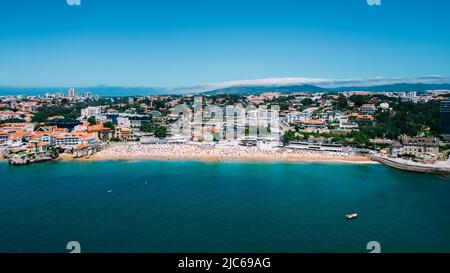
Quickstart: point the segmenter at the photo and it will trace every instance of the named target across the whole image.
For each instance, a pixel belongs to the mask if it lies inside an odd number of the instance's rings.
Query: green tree
[[[149,123],[145,123],[141,125],[140,130],[144,132],[147,132],[154,133],[156,137],[165,137],[167,134],[167,128],[164,126],[159,125],[157,124]]]
[[[283,136],[283,140],[286,142],[289,142],[298,140],[298,136],[297,138],[296,133],[295,131],[288,131],[286,132],[285,132]]]
[[[354,95],[350,97],[350,101],[352,101],[356,107],[360,107],[364,104],[367,104],[370,100],[371,97],[370,96]]]
[[[79,105],[71,106],[45,106],[38,108],[37,112],[35,113],[33,118],[32,121],[34,122],[43,123],[41,122],[46,122],[49,117],[56,116],[62,116],[67,119],[74,119],[80,116],[82,107],[86,105],[82,104],[77,104]]]
[[[95,117],[91,116],[93,117],[89,117],[87,121],[88,121],[90,125],[95,125],[96,124],[96,120]]]
[[[353,139],[354,143],[358,144],[360,146],[366,146],[370,144],[370,141],[369,136],[361,132],[356,131],[352,131],[350,134],[350,135]]]
[[[32,119],[32,122],[42,123],[46,121],[49,116],[48,113],[47,113],[43,111],[37,111],[39,112],[35,113]]]
[[[11,123],[21,123],[25,121],[21,119],[9,119],[7,120],[0,120],[0,124]]]
[[[346,97],[341,95],[342,96],[339,96],[336,102],[336,106],[338,110],[345,110],[348,106],[348,102]]]
[[[306,98],[301,101],[302,105],[305,105],[303,106],[308,107],[312,105],[313,103],[312,99],[308,98]]]
[[[154,132],[156,137],[160,137],[161,138],[166,136],[167,134],[167,128],[163,126],[158,126],[155,130]]]
[[[111,121],[108,121],[104,123],[103,122],[103,126],[112,130],[114,130],[115,126],[114,125]]]

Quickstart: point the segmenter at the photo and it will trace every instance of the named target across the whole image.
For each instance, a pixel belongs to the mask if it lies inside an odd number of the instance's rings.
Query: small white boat
[[[354,219],[358,217],[358,214],[354,213],[352,214],[347,214],[346,217],[348,220]]]
[[[110,193],[112,192],[112,191],[111,189],[106,192]]]

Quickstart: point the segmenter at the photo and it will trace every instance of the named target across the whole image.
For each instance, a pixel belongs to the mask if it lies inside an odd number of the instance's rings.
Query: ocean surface
[[[104,96],[109,97],[131,96],[142,95],[148,96],[148,95],[171,94],[180,94],[182,90],[171,89],[167,88],[149,87],[118,87],[98,86],[93,87],[75,87],[77,93],[84,93],[88,92],[94,95]],[[35,96],[43,96],[47,93],[63,93],[67,95],[70,87],[47,87],[49,88],[41,87],[4,87],[0,86],[0,96],[20,95]]]
[[[375,164],[251,163],[205,163],[199,162],[116,161],[112,162],[52,162],[19,167],[12,167],[0,162],[0,252],[68,252],[65,245],[70,241],[79,241],[82,252],[369,252],[366,248],[368,241],[379,241],[382,252],[450,252],[450,179],[443,177],[403,172]],[[345,215],[354,212],[360,214],[356,220],[347,221]]]

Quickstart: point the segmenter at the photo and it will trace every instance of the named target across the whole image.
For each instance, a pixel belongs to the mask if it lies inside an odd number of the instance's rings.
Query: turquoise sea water
[[[134,162],[119,161],[115,162],[53,162],[20,167],[12,167],[0,162],[0,252],[68,252],[65,248],[68,241],[79,241],[83,252],[368,252],[365,247],[369,241],[379,241],[383,252],[450,252],[450,179],[441,177],[410,173],[394,170],[381,165],[256,163],[223,163],[138,161]],[[350,221],[345,220],[345,213],[359,213],[358,219]]]

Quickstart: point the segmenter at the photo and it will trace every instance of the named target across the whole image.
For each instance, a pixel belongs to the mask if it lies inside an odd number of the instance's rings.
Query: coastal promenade
[[[260,149],[256,147],[232,146],[218,146],[179,144],[149,144],[127,143],[111,143],[109,146],[89,158],[89,160],[139,159],[170,160],[188,160],[211,161],[276,161],[299,162],[336,162],[365,163],[374,162],[364,156],[349,155],[345,153],[333,152],[306,151],[284,148],[277,148],[268,150]]]

